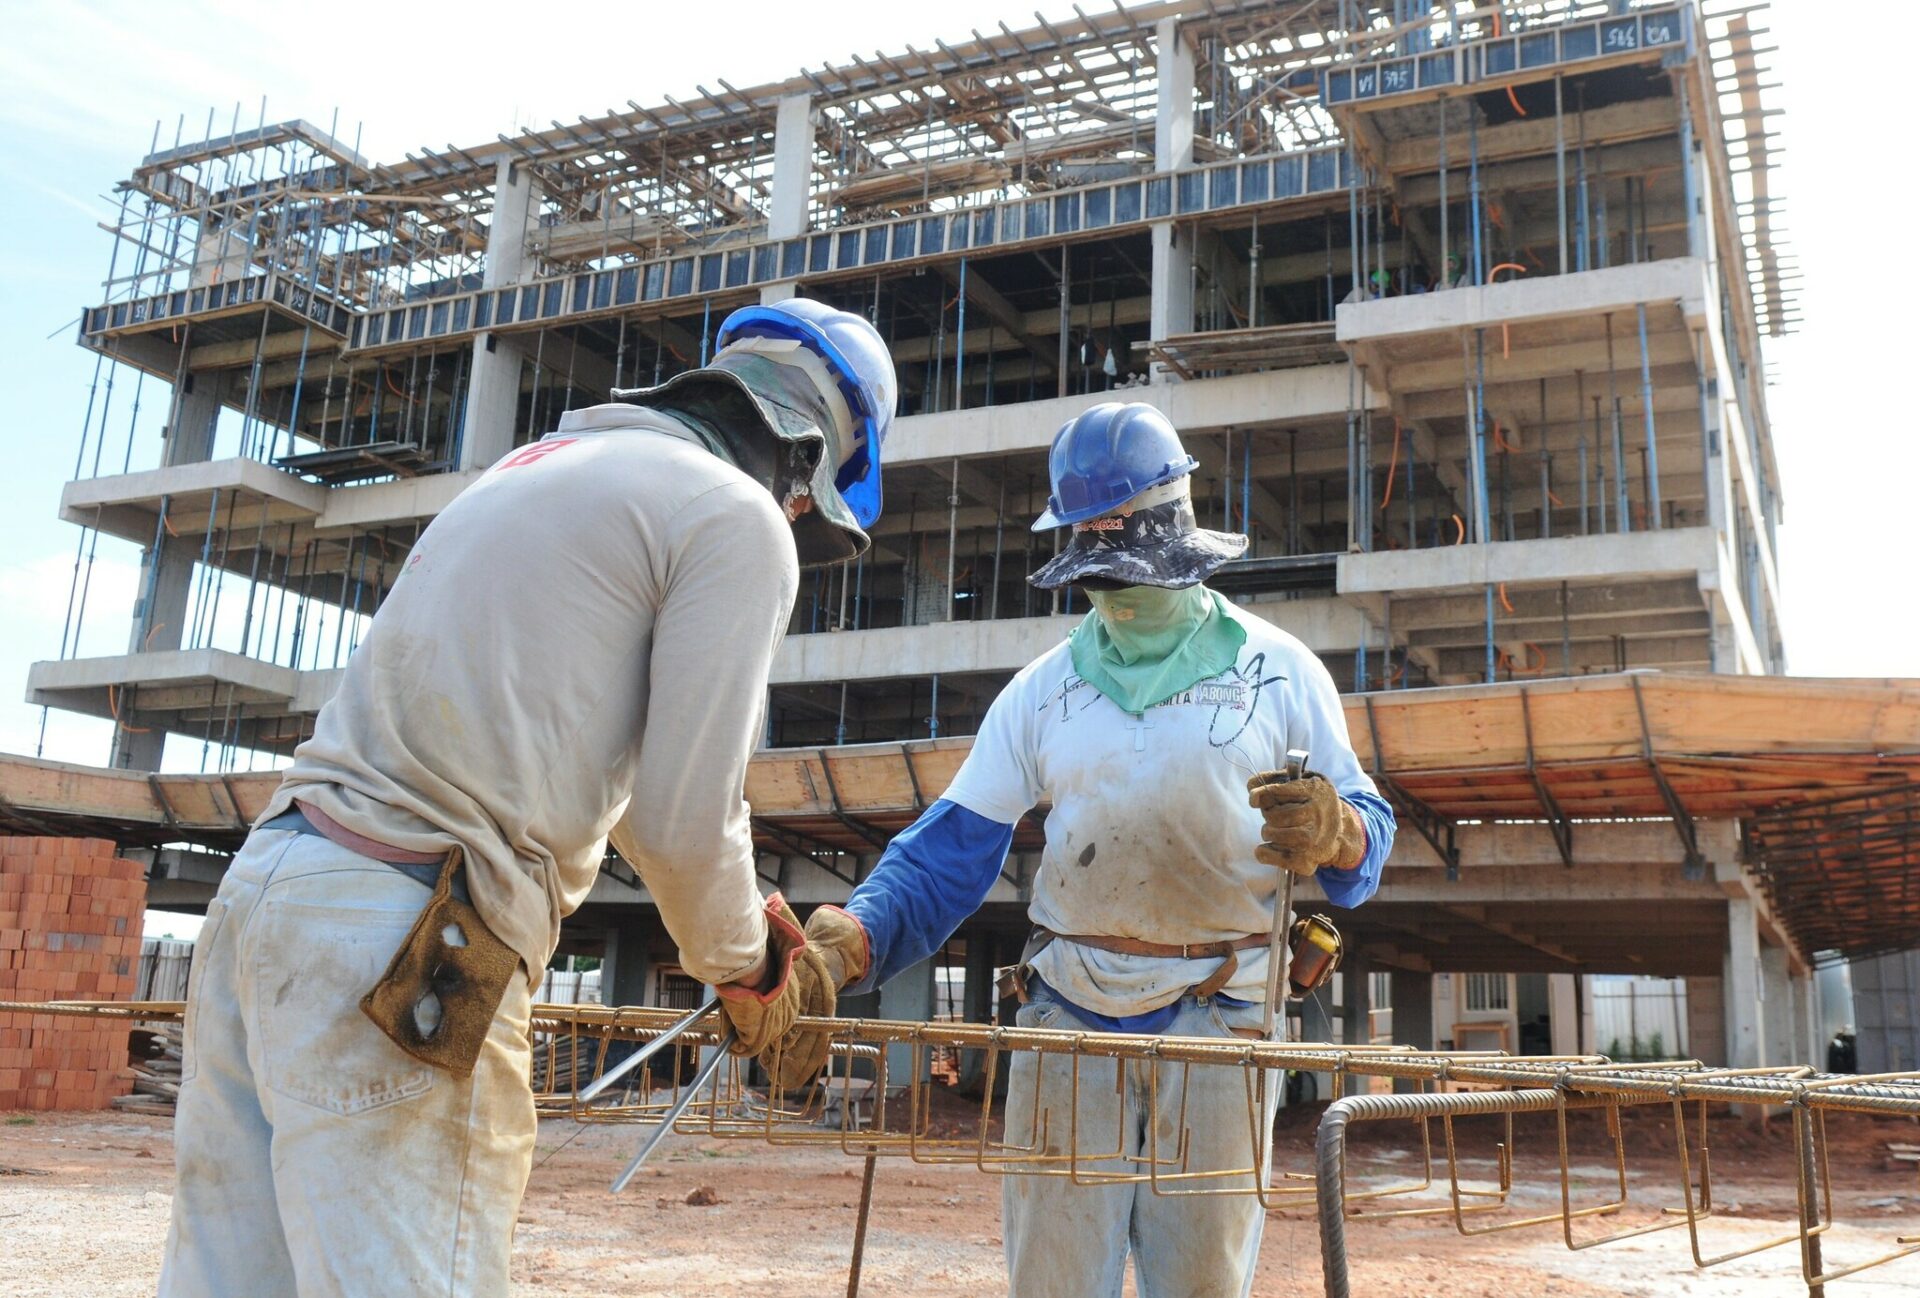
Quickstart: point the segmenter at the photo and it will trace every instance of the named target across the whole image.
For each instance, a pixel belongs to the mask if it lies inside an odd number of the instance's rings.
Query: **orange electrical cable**
[[[1497,584],[1497,594],[1500,603],[1505,612],[1512,614],[1516,611],[1508,599],[1506,592],[1504,583]]]
[[[383,369],[382,374],[390,391],[398,398],[411,402],[413,400],[399,389],[393,379],[391,372]]]
[[[1509,452],[1518,453],[1519,449],[1507,442],[1502,433],[1499,421],[1495,419],[1492,424],[1492,429],[1495,442],[1498,449]]]
[[[1550,488],[1547,493],[1549,499],[1553,505],[1565,508],[1565,502],[1560,498]]]
[[[1507,86],[1506,93],[1510,102],[1517,114],[1522,117],[1528,116],[1527,112],[1520,104],[1516,96],[1513,86]]]
[[[135,726],[121,722],[118,710],[114,686],[110,682],[107,687],[110,711],[116,724],[129,733],[150,733],[150,728]]]
[[[168,535],[177,538],[179,534],[172,524],[170,519],[167,514],[163,511],[160,516],[161,523]]]
[[[1380,507],[1383,511],[1391,501],[1395,473],[1397,469],[1397,457],[1402,435],[1402,426],[1397,416],[1394,421],[1394,437],[1385,491]]]
[[[151,642],[155,634],[166,625],[164,622],[156,624],[150,629],[143,641],[143,652],[150,648]]]
[[[1461,545],[1464,541],[1466,529],[1460,515],[1455,513],[1450,516],[1456,527],[1456,536],[1455,545]]]
[[[1522,274],[1527,273],[1527,268],[1519,263],[1508,262],[1498,264],[1491,268],[1487,275],[1487,283],[1492,283],[1499,272],[1503,270],[1513,270]]]

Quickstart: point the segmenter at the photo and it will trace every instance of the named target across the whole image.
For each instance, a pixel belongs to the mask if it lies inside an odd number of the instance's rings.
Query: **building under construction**
[[[1673,1048],[1734,1065],[1821,1057],[1816,961],[1907,946],[1916,904],[1888,902],[1914,855],[1912,774],[1920,727],[1911,690],[1750,680],[1784,671],[1774,539],[1781,509],[1761,346],[1794,326],[1793,273],[1778,240],[1764,11],[1748,3],[1185,0],[1104,8],[808,68],[782,84],[659,93],[513,137],[369,160],[333,121],[206,120],[167,128],[119,188],[104,300],[87,305],[77,338],[99,361],[61,517],[81,528],[68,642],[31,671],[31,702],[113,719],[117,771],[156,772],[168,737],[200,754],[204,779],[99,776],[92,802],[47,763],[22,765],[0,819],[68,815],[152,851],[150,903],[198,908],[216,884],[230,849],[282,758],[304,737],[425,524],[482,471],[574,409],[702,364],[729,309],[801,294],[868,315],[891,344],[902,392],[873,549],[859,564],[807,573],[767,699],[765,747],[749,786],[766,879],[800,904],[842,899],[892,834],[939,794],[996,691],[1086,611],[1026,582],[1059,541],[1027,530],[1045,500],[1050,438],[1079,409],[1115,398],[1159,406],[1203,464],[1193,483],[1201,522],[1252,536],[1215,585],[1319,652],[1345,690],[1354,742],[1403,822],[1379,898],[1343,920],[1353,953],[1336,1003],[1308,1005],[1308,1038],[1370,1041],[1389,1000],[1398,1041],[1576,1052],[1595,1041],[1592,973],[1687,979]],[[992,968],[1018,949],[1039,835],[1026,824],[989,902],[924,977],[902,977],[877,999],[890,1018],[986,1017]],[[674,1005],[696,995],[633,872],[612,860],[562,950],[599,957],[609,1003]],[[85,577],[101,535],[142,548],[134,608],[88,608]],[[127,619],[127,653],[78,657],[81,620]]]

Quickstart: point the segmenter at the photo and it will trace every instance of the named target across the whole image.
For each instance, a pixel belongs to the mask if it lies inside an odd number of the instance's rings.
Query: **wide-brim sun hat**
[[[1149,488],[1114,511],[1073,524],[1070,544],[1028,579],[1040,589],[1053,589],[1077,583],[1184,588],[1204,581],[1227,562],[1243,555],[1249,544],[1248,536],[1199,528],[1191,500],[1189,475]]]

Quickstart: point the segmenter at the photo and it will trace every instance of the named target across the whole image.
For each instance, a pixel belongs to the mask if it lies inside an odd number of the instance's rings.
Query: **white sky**
[[[891,50],[1032,21],[1021,6],[950,0],[915,5],[849,0],[830,6],[738,1],[722,6],[631,4],[570,7],[565,39],[528,10],[469,8],[457,24],[438,6],[339,3],[321,9],[216,0],[171,5],[161,22],[144,5],[0,1],[0,301],[0,390],[9,397],[0,472],[0,751],[34,752],[42,715],[22,701],[28,664],[57,655],[79,530],[57,520],[60,486],[72,475],[93,360],[72,342],[78,309],[98,301],[111,241],[95,225],[111,213],[110,190],[146,150],[157,120],[168,143],[183,112],[189,139],[202,135],[210,104],[224,124],[239,101],[243,123],[257,120],[263,93],[269,122],[302,116],[324,127],[338,110],[344,139],[364,121],[363,154],[392,161],[408,150],[489,140],[502,131],[695,93],[694,83],[752,86],[861,51]],[[1897,78],[1856,75],[1859,32],[1878,26],[1859,4],[1838,24],[1829,6],[1786,0],[1760,20],[1779,42],[1788,166],[1779,183],[1805,276],[1801,335],[1770,347],[1771,403],[1788,520],[1780,531],[1788,661],[1797,675],[1920,675],[1907,599],[1920,450],[1900,408],[1878,405],[1879,384],[1900,381],[1914,362],[1902,316],[1911,290],[1864,224],[1902,220],[1906,203],[1879,168],[1902,159],[1884,143],[1903,134],[1911,114]],[[90,654],[124,649],[136,556],[129,545],[101,541],[82,647]],[[106,723],[52,714],[46,756],[95,764],[107,758]],[[116,411],[130,409],[132,374],[124,371]],[[170,765],[198,764],[193,752],[169,751]],[[1047,3],[1048,16],[1070,16],[1070,4]],[[360,31],[379,33],[378,44],[355,44]],[[1868,2],[1892,19],[1901,6]]]

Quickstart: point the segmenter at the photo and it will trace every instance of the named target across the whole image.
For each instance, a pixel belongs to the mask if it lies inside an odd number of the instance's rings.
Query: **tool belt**
[[[1019,963],[998,971],[1000,994],[1003,1000],[1011,996],[1023,1005],[1028,1001],[1027,984],[1033,959],[1050,943],[1057,940],[1119,954],[1188,959],[1220,958],[1222,962],[1212,974],[1191,989],[1195,996],[1211,996],[1226,986],[1238,970],[1238,951],[1267,948],[1271,940],[1271,934],[1253,934],[1234,939],[1178,944],[1153,942],[1142,939],[1098,935],[1060,934],[1036,925],[1028,940]]]
[[[393,957],[381,980],[360,1001],[361,1010],[400,1048],[421,1061],[463,1077],[471,1074],[510,981],[520,969],[519,956],[493,933],[471,903],[455,893],[453,884],[462,867],[462,853],[457,847],[446,854],[429,901]]]

